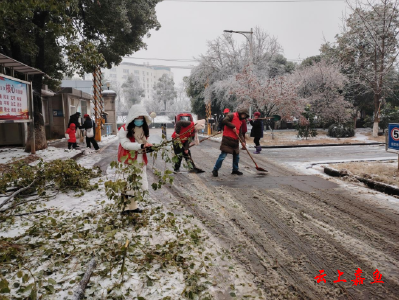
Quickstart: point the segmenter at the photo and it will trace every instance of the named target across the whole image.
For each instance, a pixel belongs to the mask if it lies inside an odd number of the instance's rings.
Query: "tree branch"
[[[2,203],[0,204],[0,208],[1,208],[12,200],[15,196],[24,191],[30,188],[36,181],[35,179],[34,181],[33,181],[27,186],[18,190],[15,192],[10,196]]]
[[[94,270],[96,266],[96,261],[94,257],[93,257],[87,266],[87,269],[83,277],[78,286],[75,290],[73,296],[72,300],[79,300],[83,298],[84,296],[84,292],[87,285]]]

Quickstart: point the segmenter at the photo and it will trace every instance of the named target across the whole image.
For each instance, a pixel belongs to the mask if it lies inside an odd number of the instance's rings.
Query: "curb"
[[[378,182],[368,179],[355,175],[349,175],[345,172],[339,171],[333,168],[328,167],[324,167],[324,173],[331,176],[336,177],[345,177],[347,176],[352,177],[356,179],[361,182],[365,183],[369,188],[391,195],[399,195],[399,188],[386,184]]]
[[[360,146],[379,145],[385,145],[385,143],[375,142],[371,143],[361,143],[341,144],[322,144],[302,145],[289,145],[283,146],[285,145],[279,146],[261,146],[262,149],[284,148],[297,148],[316,147],[324,147],[351,146]]]
[[[328,147],[347,146],[361,146],[380,145],[385,145],[385,143],[379,142],[374,142],[370,143],[361,143],[341,144],[322,144],[302,145],[287,145],[265,146],[261,146],[262,149],[268,149],[287,148],[297,148],[316,147]],[[207,140],[215,142],[221,142],[217,140],[213,140],[212,138]],[[250,148],[254,148],[253,146],[249,146]]]

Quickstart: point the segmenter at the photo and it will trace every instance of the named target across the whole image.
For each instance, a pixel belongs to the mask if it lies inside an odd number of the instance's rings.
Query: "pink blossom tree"
[[[296,84],[298,96],[306,101],[310,106],[311,111],[323,122],[333,122],[339,124],[346,124],[351,118],[353,110],[353,105],[344,99],[343,91],[345,83],[347,82],[347,77],[340,72],[340,68],[335,64],[323,60],[310,66],[302,68],[299,68],[290,76],[292,81]]]
[[[279,76],[272,78],[256,76],[248,67],[241,73],[236,75],[236,84],[232,86],[230,93],[235,95],[241,103],[240,106],[246,106],[253,105],[255,109],[262,111],[266,117],[274,115],[280,115],[284,119],[289,120],[295,117],[299,117],[300,113],[303,109],[305,104],[303,100],[298,96],[296,87],[290,76]]]

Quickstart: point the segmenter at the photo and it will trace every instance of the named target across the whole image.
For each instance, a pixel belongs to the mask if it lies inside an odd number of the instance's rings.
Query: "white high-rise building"
[[[102,69],[103,79],[103,85],[106,81],[110,81],[111,86],[121,86],[127,79],[129,75],[133,75],[137,80],[140,84],[140,85],[144,90],[144,96],[142,100],[145,101],[152,100],[153,95],[154,91],[153,90],[154,86],[158,81],[160,77],[165,74],[172,78],[173,78],[173,74],[169,67],[159,66],[152,66],[148,64],[143,64],[143,65],[127,62],[122,62],[121,64],[110,69]]]

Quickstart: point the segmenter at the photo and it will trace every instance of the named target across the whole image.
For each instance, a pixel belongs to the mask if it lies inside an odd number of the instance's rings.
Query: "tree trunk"
[[[33,83],[34,98],[33,96],[34,116],[34,123],[35,145],[35,149],[38,150],[47,149],[47,144],[44,125],[44,119],[42,113],[42,105],[41,92],[43,80],[43,76],[39,74],[34,75],[32,85]],[[38,48],[38,53],[35,62],[35,67],[41,70],[45,70],[45,41],[43,32],[38,29],[35,33],[36,37],[36,44]],[[35,12],[33,21],[41,30],[45,27],[46,20],[48,16],[48,12]],[[29,129],[27,143],[25,149],[26,152],[30,152],[31,150],[32,133]]]
[[[379,122],[377,121],[378,122],[374,122],[373,125],[373,137],[378,137],[379,127]]]
[[[43,116],[41,112],[41,100],[42,102],[40,95],[39,95],[35,93],[33,97],[34,111],[34,123],[35,145],[35,150],[39,150],[46,149],[47,147],[47,143],[44,124],[44,120]],[[31,150],[32,133],[31,130],[28,130],[28,135],[27,142],[25,148],[25,152],[30,152]]]
[[[373,133],[373,137],[378,137],[379,125],[379,119],[380,101],[380,95],[379,95],[375,93],[374,96],[374,116]]]

